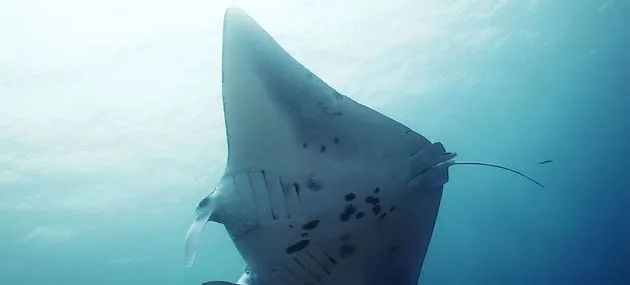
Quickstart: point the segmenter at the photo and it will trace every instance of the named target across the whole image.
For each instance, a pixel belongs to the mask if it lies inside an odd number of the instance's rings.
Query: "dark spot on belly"
[[[372,211],[374,214],[375,215],[379,215],[381,212],[381,207],[379,205],[375,205],[372,209]]]
[[[338,144],[340,140],[338,139],[340,138],[335,137],[333,140],[334,144]]]
[[[381,188],[377,187],[374,189],[374,193],[377,194],[380,192],[380,189]]]
[[[340,215],[340,221],[345,222],[349,220],[351,215],[345,212],[341,214]]]
[[[320,152],[322,152],[322,153],[326,151],[326,146],[324,145],[323,144],[320,148]]]
[[[365,198],[365,202],[369,204],[376,205],[380,203],[380,198],[375,197],[371,196],[369,196]]]
[[[384,219],[382,218],[386,217],[387,213],[382,213],[379,217],[379,219]]]
[[[396,246],[392,246],[390,249],[391,252],[396,252],[398,249],[398,247]]]
[[[356,212],[356,207],[350,204],[348,204],[340,215],[340,220],[344,222],[349,220],[352,215]]]
[[[307,179],[306,184],[307,188],[311,189],[312,190],[317,191],[321,189],[322,187],[321,183],[320,183],[317,181],[311,176]]]
[[[346,194],[344,198],[346,202],[347,200],[348,202],[354,200],[356,197],[355,193],[350,193]]]
[[[391,212],[392,212],[397,208],[395,206],[391,206],[389,210]]]
[[[355,219],[362,219],[364,216],[364,212],[360,211],[358,212],[357,212],[355,217],[357,218]]]
[[[308,235],[308,233],[303,233],[302,232],[301,237],[307,237]]]
[[[303,143],[302,146],[303,148],[307,148],[308,146],[308,144],[307,143]]]
[[[345,244],[340,247],[340,252],[339,252],[341,257],[344,258],[350,257],[355,251],[355,247],[353,245],[347,244]]]
[[[344,210],[344,212],[349,214],[351,215],[355,213],[357,209],[356,207],[350,204],[346,205],[346,206]]]
[[[294,244],[287,247],[286,249],[286,253],[288,254],[292,254],[302,250],[306,248],[310,243],[310,241],[308,240],[300,240]]]
[[[297,183],[293,183],[294,189],[297,190],[295,191],[299,193],[300,189],[300,185]]]
[[[320,221],[318,220],[313,220],[311,221],[301,227],[305,230],[311,230],[317,227],[318,226]]]

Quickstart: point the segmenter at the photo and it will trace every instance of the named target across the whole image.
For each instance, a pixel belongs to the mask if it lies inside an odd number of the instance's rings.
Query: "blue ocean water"
[[[630,31],[630,2],[617,0],[551,1],[534,0],[396,1],[195,1],[28,1],[6,0],[0,3],[0,164],[0,284],[197,284],[209,280],[236,280],[243,271],[244,264],[221,225],[212,224],[206,229],[195,265],[190,270],[184,266],[183,239],[198,201],[213,188],[224,167],[226,152],[220,90],[220,48],[223,11],[232,4],[244,8],[294,56],[340,92],[403,123],[432,140],[440,141],[463,159],[488,161],[518,168],[542,181],[547,187],[541,190],[523,179],[491,169],[468,167],[453,168],[419,284],[615,284],[630,284],[630,90]],[[539,161],[551,159],[554,163],[539,165]]]

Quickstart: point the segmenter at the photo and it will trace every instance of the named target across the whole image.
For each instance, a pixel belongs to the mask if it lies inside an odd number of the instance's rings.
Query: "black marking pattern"
[[[340,256],[343,258],[347,258],[354,254],[356,248],[352,245],[348,244],[344,244],[340,247],[339,252]]]
[[[234,178],[234,186],[238,182],[239,192],[237,192],[239,201],[248,205],[254,205],[258,208],[251,212],[251,217],[260,221],[281,220],[301,220],[305,222],[285,224],[285,227],[289,227],[296,238],[284,244],[287,257],[287,263],[277,265],[289,284],[314,285],[318,284],[334,271],[338,259],[351,258],[362,247],[353,242],[353,237],[348,233],[338,232],[338,245],[327,249],[334,255],[331,255],[317,247],[315,238],[322,222],[328,224],[328,220],[314,219],[306,207],[310,195],[316,195],[310,190],[319,190],[328,191],[313,175],[305,176],[301,179],[290,178],[283,181],[283,177],[268,174],[263,170],[255,171],[237,174]],[[342,212],[338,212],[341,221],[360,220],[372,221],[386,218],[396,207],[388,203],[387,198],[377,194],[381,189],[377,187],[358,191],[351,190],[337,194],[343,197],[344,201]],[[294,276],[287,275],[281,266],[287,266]],[[251,194],[254,190],[269,190],[261,196],[262,191]],[[203,206],[210,200],[202,200],[199,206]],[[311,144],[311,148],[317,149],[318,144]]]
[[[340,221],[345,222],[350,220],[351,215],[345,212],[340,215]]]
[[[350,192],[344,195],[344,201],[348,203],[342,213],[340,213],[340,221],[345,222],[349,221],[354,214],[354,218],[358,220],[364,218],[365,214],[364,211],[358,209],[362,209],[362,207],[358,208],[349,202],[356,200],[357,196],[354,192]],[[381,199],[376,195],[372,196],[368,196],[363,199],[365,203],[371,206],[371,211],[375,217],[376,217],[380,220],[386,217],[388,213],[383,213],[383,206],[381,206]],[[393,205],[389,207],[388,212],[392,212],[397,208]],[[377,187],[372,191],[375,193],[379,193],[381,189]]]
[[[381,212],[381,206],[379,205],[375,205],[372,209],[373,214],[375,215],[379,215]]]
[[[350,215],[355,213],[356,211],[356,207],[350,204],[348,205],[347,205],[345,209],[345,213],[351,214]]]
[[[319,220],[313,220],[311,221],[301,227],[305,230],[312,230],[318,226],[320,222]]]
[[[356,194],[354,193],[349,193],[344,196],[345,201],[349,202],[355,199],[356,198]]]
[[[302,202],[300,192],[300,185],[297,183],[293,183],[293,185],[295,192],[296,193],[298,202],[300,206],[300,209],[302,206]]]
[[[282,177],[275,175],[269,175],[263,170],[253,172],[247,172],[245,176],[239,177],[239,182],[243,185],[248,184],[245,191],[237,192],[240,201],[252,199],[246,203],[252,203],[257,207],[269,207],[264,211],[258,208],[254,215],[257,219],[289,220],[309,217],[308,212],[302,199],[308,199],[312,191],[299,191],[303,189],[318,190],[324,187],[312,175],[299,180],[282,181]],[[301,284],[316,284],[315,280],[330,274],[330,270],[337,264],[336,258],[348,258],[356,254],[357,246],[352,243],[350,234],[346,233],[339,236],[340,244],[328,250],[335,253],[335,258],[317,247],[316,242],[313,238],[316,234],[309,232],[318,228],[322,222],[329,223],[326,221],[317,219],[307,220],[302,224],[295,224],[285,225],[291,228],[296,228],[297,232],[293,232],[297,238],[285,244],[285,252],[291,256],[290,261],[294,260],[293,267],[286,263],[287,271],[292,270],[296,274],[293,278],[298,278]],[[340,221],[345,222],[353,219],[384,219],[390,213],[394,211],[396,207],[388,203],[387,197],[383,198],[385,202],[381,204],[380,191],[379,187],[356,192],[348,192],[342,194],[345,204],[343,211],[339,213]],[[267,193],[263,196],[249,195],[248,191],[253,191],[257,189],[265,189]],[[206,205],[210,200],[205,199],[198,203],[200,207]],[[339,143],[338,138],[332,139],[335,144]],[[395,251],[397,247],[390,247],[391,252]],[[367,190],[370,195],[361,195]],[[304,142],[303,147],[309,147]],[[312,278],[308,278],[309,274],[312,274]],[[374,213],[374,218],[369,212]],[[325,149],[326,145],[321,145]]]
[[[364,212],[360,211],[358,213],[357,211],[355,218],[358,219],[362,219],[364,216]]]
[[[344,222],[347,221],[349,221],[351,216],[355,213],[356,213],[357,209],[356,207],[350,204],[347,204],[345,208],[343,213],[340,214],[340,220]]]
[[[365,202],[369,204],[376,205],[380,203],[380,198],[378,198],[373,196],[369,196],[365,198]]]
[[[313,176],[309,176],[309,177],[306,181],[306,187],[312,190],[317,191],[322,189],[323,187],[321,183],[316,180],[315,180]]]
[[[286,249],[286,253],[288,254],[292,254],[302,250],[306,248],[310,243],[310,241],[305,239],[303,240],[301,240],[292,245],[288,246]]]

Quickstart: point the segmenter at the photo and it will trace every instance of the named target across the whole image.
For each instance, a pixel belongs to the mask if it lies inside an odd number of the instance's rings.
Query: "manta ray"
[[[398,122],[341,94],[293,58],[245,12],[237,8],[228,8],[224,16],[222,63],[222,97],[225,120],[228,152],[225,170],[216,187],[196,207],[194,220],[185,238],[186,259],[188,266],[192,265],[204,226],[210,221],[223,224],[246,264],[245,272],[236,284],[253,285],[406,285],[417,284],[436,220],[444,185],[449,179],[448,167],[459,164],[475,164],[502,168],[534,180],[517,171],[501,166],[477,162],[455,162],[455,153],[446,151],[442,143],[430,141],[418,133]],[[204,285],[233,284],[225,281],[208,281]]]

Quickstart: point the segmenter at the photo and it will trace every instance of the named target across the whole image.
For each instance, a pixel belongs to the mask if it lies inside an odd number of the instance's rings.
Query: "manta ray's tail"
[[[473,165],[491,167],[500,169],[508,171],[523,177],[534,183],[542,188],[546,187],[541,183],[527,175],[521,172],[511,168],[495,164],[482,162],[468,161],[461,161],[459,162],[451,162],[449,166],[456,165]]]

